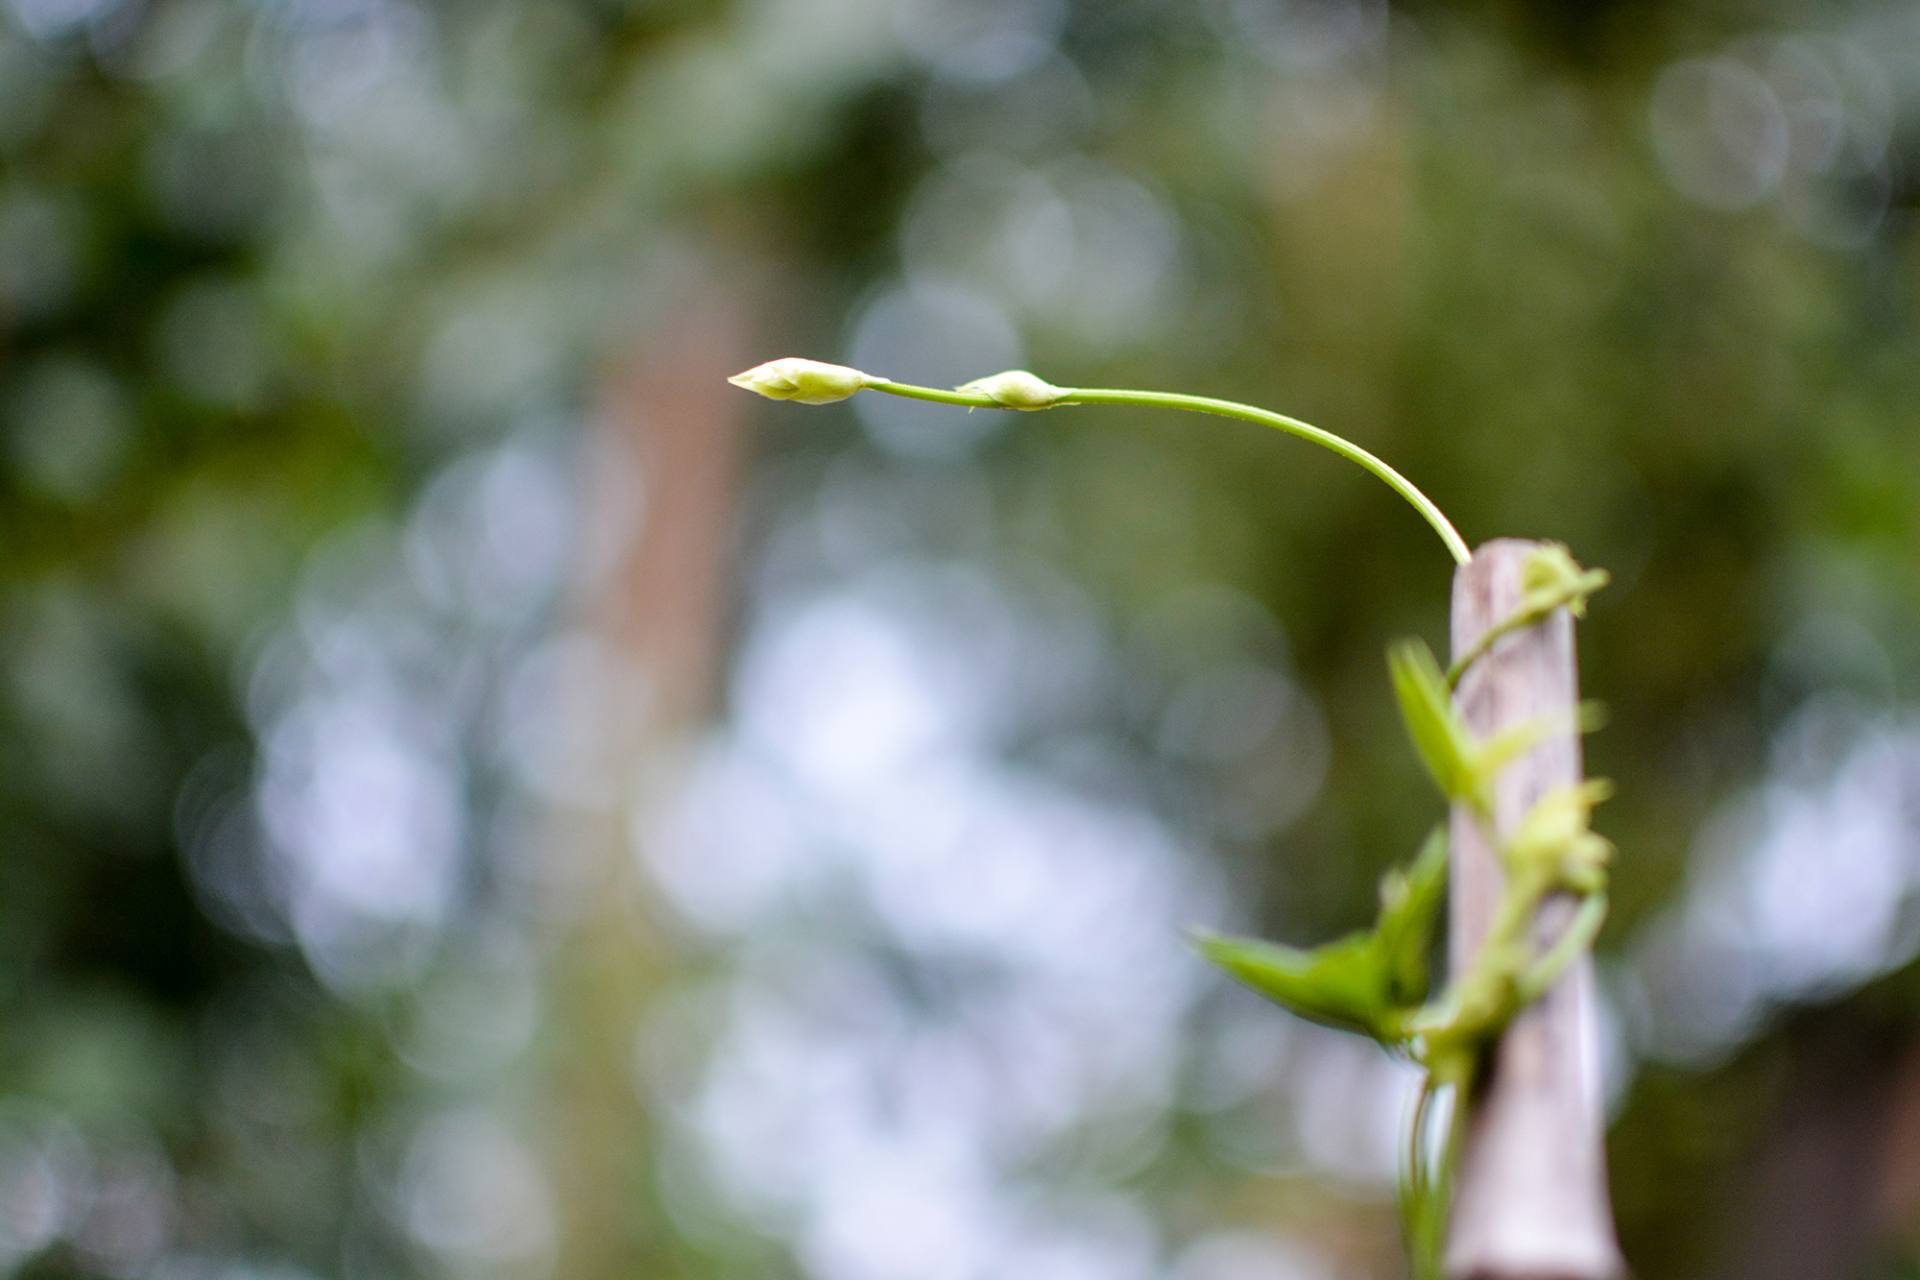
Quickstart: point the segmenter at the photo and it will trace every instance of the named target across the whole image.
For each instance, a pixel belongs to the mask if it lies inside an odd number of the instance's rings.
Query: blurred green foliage
[[[1614,712],[1588,763],[1620,786],[1600,825],[1620,847],[1607,937],[1630,1079],[1614,1140],[1618,1210],[1638,1276],[1911,1273],[1913,1185],[1892,1144],[1913,1090],[1911,755],[1917,600],[1920,26],[1902,6],[1041,2],[477,3],[14,0],[0,6],[0,1023],[0,1266],[31,1277],[537,1274],[516,1243],[450,1244],[432,1197],[400,1207],[409,1177],[502,1149],[485,1127],[410,1125],[444,1103],[543,1129],[557,1040],[453,1087],[420,1049],[446,1008],[496,1012],[556,976],[501,843],[530,845],[530,800],[488,753],[501,707],[481,696],[434,741],[459,772],[455,871],[404,964],[352,979],[284,911],[287,867],[263,810],[289,646],[413,637],[395,687],[426,700],[503,686],[499,655],[536,645],[577,575],[551,571],[512,613],[396,604],[362,635],[327,613],[364,546],[403,545],[468,462],[546,450],[576,462],[611,370],[718,296],[749,313],[765,353],[905,361],[876,373],[931,380],[947,357],[1001,351],[1062,384],[1161,386],[1261,402],[1340,431],[1396,462],[1468,533],[1556,538],[1616,576],[1581,629],[1583,684]],[[1068,581],[1131,667],[1080,727],[1137,749],[1146,799],[1174,815],[1251,930],[1310,943],[1362,924],[1389,853],[1415,844],[1428,801],[1377,674],[1387,637],[1443,634],[1449,564],[1388,492],[1347,467],[1256,429],[1091,409],[981,426],[970,445],[843,409],[796,427],[769,411],[741,514],[740,613],[751,615],[764,561],[834,482],[929,496],[909,534],[932,559]],[[1886,947],[1793,982],[1757,932],[1721,949],[1716,980],[1770,993],[1760,1013],[1680,1051],[1662,1047],[1657,954],[1731,809],[1788,784],[1811,792],[1854,742],[1893,742],[1878,791],[1901,867],[1866,904],[1898,899]],[[1174,1096],[1161,1145],[1116,1181],[1146,1207],[1166,1252],[1221,1225],[1293,1230],[1353,1274],[1390,1274],[1393,1235],[1380,1189],[1222,1156],[1216,1117]],[[1324,783],[1279,822],[1232,820],[1271,796],[1272,753],[1197,768],[1154,730],[1183,664],[1240,659],[1267,644],[1324,726]],[[635,1191],[619,1275],[831,1274],[782,1224],[676,1201],[666,1176]],[[1812,1197],[1794,1161],[1824,1144],[1847,1192]],[[1796,1223],[1788,1264],[1754,1260],[1767,1223]],[[1199,592],[1232,599],[1227,624],[1187,607]],[[1843,913],[1812,919],[1818,937],[1859,932]],[[686,982],[727,957],[689,945]],[[988,518],[942,529],[977,494]]]

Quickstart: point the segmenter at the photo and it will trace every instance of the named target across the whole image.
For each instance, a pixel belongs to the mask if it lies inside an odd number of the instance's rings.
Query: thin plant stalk
[[[1311,442],[1357,464],[1382,481],[1414,508],[1439,536],[1456,563],[1463,565],[1472,558],[1468,545],[1437,505],[1406,477],[1371,452],[1335,434],[1295,418],[1244,403],[1199,395],[1126,389],[1060,388],[1058,397],[1045,407],[1104,404],[1169,409],[1231,418],[1271,427]],[[879,379],[866,383],[866,389],[917,400],[974,408],[1004,408],[1009,407],[986,393],[925,387]]]

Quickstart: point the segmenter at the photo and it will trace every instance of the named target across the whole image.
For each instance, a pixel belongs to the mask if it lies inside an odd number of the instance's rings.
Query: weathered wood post
[[[1444,1260],[1450,1280],[1612,1280],[1622,1274],[1607,1188],[1591,962],[1583,956],[1542,999],[1520,1012],[1495,1047],[1470,1100]],[[1540,716],[1558,717],[1569,725],[1500,772],[1494,807],[1496,834],[1505,839],[1540,795],[1582,778],[1580,743],[1573,722],[1578,693],[1573,620],[1563,608],[1543,622],[1501,639],[1463,678],[1455,698],[1466,723],[1481,737]],[[1501,865],[1480,823],[1461,805],[1452,813],[1451,964],[1460,973],[1471,960],[1488,928],[1503,886]],[[1454,576],[1451,637],[1454,654],[1465,653],[1488,629],[1511,615],[1521,603],[1521,566],[1537,543],[1502,538],[1484,545]],[[1566,927],[1575,907],[1565,896],[1549,899],[1534,922],[1536,940],[1551,941]]]

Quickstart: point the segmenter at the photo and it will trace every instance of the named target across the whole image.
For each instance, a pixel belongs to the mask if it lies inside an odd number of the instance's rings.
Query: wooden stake
[[[1520,1013],[1489,1057],[1469,1107],[1444,1261],[1451,1280],[1610,1280],[1623,1274],[1607,1189],[1591,963],[1583,956],[1546,996]],[[1580,743],[1571,723],[1578,696],[1573,621],[1563,609],[1544,622],[1503,638],[1464,676],[1455,697],[1467,724],[1482,737],[1537,717],[1556,717],[1570,724],[1501,772],[1495,794],[1495,832],[1504,840],[1539,796],[1582,778]],[[1488,928],[1502,887],[1502,870],[1480,821],[1458,805],[1452,813],[1451,962],[1457,973],[1470,962]],[[1452,650],[1461,654],[1520,604],[1522,564],[1537,543],[1505,539],[1487,543],[1456,573],[1452,605]],[[1557,937],[1574,912],[1572,900],[1558,896],[1541,907],[1534,934],[1542,944]]]

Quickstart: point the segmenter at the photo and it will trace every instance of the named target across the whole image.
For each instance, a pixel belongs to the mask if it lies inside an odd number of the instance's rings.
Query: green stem
[[[1452,663],[1445,674],[1449,688],[1457,687],[1467,670],[1505,636],[1531,627],[1546,619],[1556,610],[1582,598],[1579,592],[1570,590],[1522,605],[1500,622],[1487,629],[1475,643]]]
[[[1490,651],[1496,642],[1507,635],[1531,625],[1539,619],[1530,616],[1522,609],[1486,630],[1476,642],[1450,665],[1445,674],[1449,688],[1456,688],[1466,672],[1476,661]]]
[[[1002,409],[1006,407],[984,394],[919,386],[878,379],[868,383],[865,389],[877,391],[901,397],[969,408]]]
[[[1523,1004],[1530,1003],[1544,995],[1572,962],[1591,948],[1607,916],[1608,904],[1605,894],[1591,894],[1583,900],[1577,913],[1554,943],[1521,978],[1519,992]]]
[[[1238,402],[1185,394],[1126,390],[1076,389],[1068,391],[1064,404],[1117,404],[1164,408],[1222,416],[1269,426],[1315,443],[1359,465],[1384,482],[1419,512],[1443,541],[1456,563],[1464,565],[1471,559],[1471,550],[1440,509],[1404,476],[1375,455],[1337,435],[1291,417]]]
[[[1443,1088],[1448,1090],[1448,1124],[1441,1148],[1430,1169],[1423,1169],[1416,1199],[1409,1204],[1407,1228],[1410,1269],[1415,1280],[1444,1280],[1443,1254],[1455,1180],[1466,1126],[1468,1102],[1475,1074],[1470,1068],[1447,1080],[1431,1074],[1424,1083],[1413,1139],[1424,1158],[1424,1136],[1431,1124],[1432,1110]]]
[[[1507,867],[1507,879],[1493,917],[1483,940],[1480,954],[1487,954],[1511,948],[1525,941],[1536,910],[1552,886],[1551,878],[1534,866]]]
[[[1437,1277],[1437,1243],[1443,1225],[1444,1207],[1436,1202],[1426,1160],[1426,1139],[1431,1120],[1432,1107],[1440,1087],[1439,1082],[1429,1072],[1422,1082],[1410,1128],[1407,1153],[1408,1173],[1403,1195],[1402,1209],[1405,1244],[1416,1280]]]
[[[1444,1241],[1447,1217],[1451,1212],[1457,1175],[1467,1126],[1469,1105],[1478,1069],[1467,1073],[1462,1079],[1454,1081],[1450,1100],[1448,1127],[1441,1152],[1439,1168],[1435,1177],[1435,1195],[1441,1217],[1439,1224],[1437,1246]]]
[[[1417,1203],[1424,1200],[1429,1190],[1429,1183],[1426,1154],[1426,1137],[1433,1105],[1440,1086],[1429,1072],[1423,1079],[1416,1102],[1411,1123],[1408,1144],[1408,1184]]]
[[[1465,565],[1471,558],[1470,548],[1441,510],[1408,479],[1372,453],[1339,436],[1289,416],[1233,401],[1179,393],[1115,389],[1064,389],[1054,405],[1101,404],[1171,409],[1227,417],[1272,427],[1307,440],[1350,460],[1380,479],[1417,510],[1440,537],[1457,564]],[[869,389],[908,398],[973,408],[1004,408],[987,394],[938,389],[878,380],[868,383]]]

